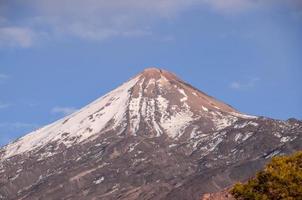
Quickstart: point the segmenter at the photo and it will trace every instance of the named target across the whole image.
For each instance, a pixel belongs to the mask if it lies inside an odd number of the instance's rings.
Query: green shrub
[[[246,184],[238,183],[232,188],[231,193],[237,200],[302,200],[302,151],[294,154],[290,156],[282,156],[274,157],[270,163],[266,165],[265,169],[257,174],[256,177],[248,181]]]

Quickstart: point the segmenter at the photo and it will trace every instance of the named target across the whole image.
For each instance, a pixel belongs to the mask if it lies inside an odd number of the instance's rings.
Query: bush
[[[257,173],[256,177],[250,180],[245,184],[237,183],[230,192],[237,200],[302,200],[302,151],[294,154],[290,156],[282,156],[274,157],[271,162],[267,165],[263,171]]]

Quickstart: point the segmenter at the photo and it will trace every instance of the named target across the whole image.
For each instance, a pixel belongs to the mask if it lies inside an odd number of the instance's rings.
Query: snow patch
[[[206,112],[210,111],[207,109],[209,108],[207,108],[203,106],[202,105],[202,109]]]
[[[170,147],[168,148],[172,148],[178,145],[176,144],[172,144],[168,146]]]
[[[132,152],[139,143],[133,143],[135,144],[130,144],[129,147],[128,153],[129,151],[129,153]]]
[[[241,118],[248,119],[256,119],[259,117],[250,115],[234,112],[230,112],[231,115]]]
[[[245,127],[249,125],[251,125],[256,127],[259,125],[255,122],[251,121],[247,122],[245,122],[241,124],[237,124],[233,127],[239,129],[240,129]]]
[[[276,150],[272,152],[265,156],[266,159],[271,158],[277,155],[282,151],[280,150]]]
[[[156,83],[156,80],[154,79],[150,79],[147,84],[144,90],[144,92],[147,92],[148,91],[150,87],[154,87]]]
[[[249,132],[245,134],[240,133],[236,134],[234,139],[237,143],[239,139],[240,140],[244,141],[251,137],[253,134],[253,132]]]
[[[191,111],[187,110],[183,111],[182,111],[174,113],[170,118],[162,118],[161,121],[161,125],[166,131],[169,137],[174,138],[181,136],[181,135],[186,128],[193,119],[193,114]]]
[[[178,90],[183,96],[184,97],[179,100],[182,102],[186,102],[188,100],[188,96],[187,95],[183,89],[178,89]]]
[[[131,98],[131,100],[129,103],[129,108],[130,126],[130,132],[133,134],[131,135],[136,135],[137,130],[138,130],[141,118],[140,111],[140,105],[142,98],[142,84],[144,83],[144,79],[143,78],[140,82],[139,87],[139,94],[138,98]]]
[[[208,151],[210,152],[216,149],[216,148],[223,140],[223,138],[218,138],[217,140],[210,143],[209,146]]]
[[[291,137],[287,136],[286,137],[282,137],[280,141],[283,143],[287,142],[291,140]]]
[[[217,130],[221,130],[225,128],[230,126],[237,121],[237,118],[233,116],[229,115],[223,115],[219,112],[211,112],[211,113],[213,116],[213,121],[215,125],[216,129]]]
[[[102,183],[105,179],[106,178],[102,177],[94,181],[92,182],[97,185]]]
[[[245,134],[243,138],[241,139],[244,141],[251,137],[253,134],[253,132],[248,132],[250,133]]]
[[[17,141],[5,147],[5,154],[2,159],[4,159],[40,148],[51,142],[63,143],[68,147],[75,143],[79,143],[94,135],[99,133],[104,130],[109,121],[114,121],[112,128],[117,128],[121,124],[125,117],[127,106],[130,96],[129,90],[138,82],[139,76],[122,85],[108,94],[91,103],[80,110],[68,116],[49,125],[39,129],[21,138]],[[62,137],[62,133],[67,133],[67,137]]]
[[[237,142],[242,136],[241,132],[240,134],[239,132],[237,135],[236,133],[234,140]]]
[[[278,138],[281,138],[283,136],[278,132],[274,132],[273,135]]]
[[[146,111],[147,115],[146,118],[149,125],[154,128],[157,134],[156,136],[159,137],[162,133],[162,131],[158,123],[157,122],[155,114],[156,110],[156,101],[153,99],[149,99],[147,109],[147,113]],[[151,125],[150,123],[151,121]]]
[[[160,95],[158,95],[157,99],[157,103],[159,110],[160,113],[165,116],[168,115],[167,110],[169,105],[169,101],[167,99]]]

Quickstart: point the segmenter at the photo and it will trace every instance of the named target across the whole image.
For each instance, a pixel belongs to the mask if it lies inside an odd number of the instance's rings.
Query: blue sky
[[[149,66],[157,66],[171,71],[177,74],[184,80],[210,95],[230,104],[242,112],[280,119],[295,118],[302,119],[302,94],[301,90],[302,80],[302,4],[300,0],[268,0],[264,2],[252,0],[139,0],[98,0],[27,0],[22,2],[17,0],[0,1],[0,145],[3,145],[37,128],[54,121],[96,99]]]

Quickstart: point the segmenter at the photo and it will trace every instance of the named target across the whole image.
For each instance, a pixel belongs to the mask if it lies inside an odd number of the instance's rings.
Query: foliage
[[[256,177],[250,180],[245,184],[238,183],[232,188],[231,193],[237,200],[302,200],[302,151],[294,154],[290,156],[282,156],[274,157],[270,163],[266,166],[264,170],[257,173]]]

